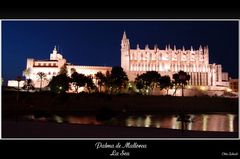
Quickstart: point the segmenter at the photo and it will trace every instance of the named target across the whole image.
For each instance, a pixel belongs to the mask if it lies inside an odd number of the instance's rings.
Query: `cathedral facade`
[[[208,46],[200,46],[198,50],[195,50],[191,47],[190,51],[184,48],[178,49],[174,46],[172,49],[169,44],[165,49],[159,49],[156,44],[152,50],[147,44],[144,49],[141,49],[138,44],[135,50],[130,47],[130,42],[127,36],[125,31],[121,41],[121,66],[127,74],[130,81],[134,81],[137,76],[148,71],[155,71],[159,72],[162,76],[167,75],[172,78],[173,74],[178,72],[181,70],[187,72],[191,77],[188,85],[195,86],[201,86],[208,87],[208,90],[214,90],[221,89],[223,90],[229,87],[229,82],[228,73],[222,71],[222,66],[219,64],[209,64],[209,51]],[[75,65],[67,62],[67,61],[58,51],[55,47],[50,55],[50,58],[46,60],[37,60],[32,58],[28,58],[27,61],[26,69],[28,73],[24,75],[28,79],[32,79],[36,88],[40,88],[40,79],[38,75],[39,72],[43,72],[46,76],[44,78],[42,82],[42,87],[47,86],[52,77],[58,74],[62,66],[66,65],[69,77],[71,74],[71,69],[75,69],[79,73],[86,75],[86,76],[91,75],[96,83],[94,76],[97,72],[101,72],[105,75],[107,71],[111,71],[112,67],[100,66],[87,66]],[[16,86],[18,82],[13,80],[8,82],[8,86]]]
[[[175,45],[172,49],[169,44],[165,49],[159,49],[156,44],[152,50],[147,44],[144,49],[141,49],[138,44],[135,50],[130,47],[130,42],[125,32],[124,31],[121,43],[121,66],[126,72],[128,76],[130,81],[134,81],[137,76],[148,71],[155,71],[160,72],[161,76],[168,75],[172,78],[173,74],[181,70],[187,72],[191,77],[189,84],[193,86],[198,86],[221,87],[228,87],[229,84],[228,79],[228,72],[222,72],[222,66],[219,64],[209,64],[209,51],[208,46],[200,46],[198,50],[194,50],[191,46],[191,50],[185,50],[185,48],[177,49]]]

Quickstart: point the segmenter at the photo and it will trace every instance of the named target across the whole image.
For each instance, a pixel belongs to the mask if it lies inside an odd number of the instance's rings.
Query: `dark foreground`
[[[12,121],[2,121],[2,137],[5,138],[238,138],[238,132],[220,132],[188,131],[184,131],[171,129],[157,128],[150,128],[128,127],[114,126],[92,125],[65,124],[40,122],[24,121],[18,121],[20,122]]]

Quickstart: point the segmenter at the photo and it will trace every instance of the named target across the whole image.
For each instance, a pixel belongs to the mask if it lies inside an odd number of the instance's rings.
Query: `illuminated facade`
[[[53,51],[50,55],[50,60],[41,60],[27,59],[27,63],[26,70],[30,71],[29,72],[26,76],[26,73],[25,75],[27,79],[32,79],[36,88],[39,88],[40,86],[40,79],[38,75],[38,72],[42,72],[47,76],[43,79],[42,83],[42,87],[43,87],[47,86],[52,77],[57,75],[59,72],[62,66],[66,65],[69,77],[71,73],[71,69],[73,68],[77,71],[76,72],[83,74],[87,76],[90,75],[93,77],[97,72],[101,72],[105,74],[106,74],[107,71],[111,71],[112,67],[94,66],[85,66],[73,65],[69,63],[67,63],[66,59],[64,59],[62,55],[57,51],[56,46]]]
[[[239,84],[238,79],[230,79],[229,81],[230,85],[230,89],[234,92],[239,92],[239,88],[238,90],[239,86],[238,88]]]
[[[162,50],[155,45],[153,49],[150,49],[147,44],[143,50],[137,45],[136,49],[131,49],[129,40],[127,37],[126,32],[124,32],[121,43],[121,66],[126,72],[130,80],[133,81],[139,75],[148,71],[155,71],[159,72],[162,76],[167,75],[171,76],[181,70],[189,73],[191,77],[189,84],[194,86],[225,87],[229,87],[228,77],[228,73],[222,71],[222,66],[219,64],[209,64],[209,51],[208,46],[200,46],[198,50],[194,50],[191,46],[191,50],[185,50],[184,46],[182,49],[177,49],[175,45],[172,49],[169,44],[166,48]]]

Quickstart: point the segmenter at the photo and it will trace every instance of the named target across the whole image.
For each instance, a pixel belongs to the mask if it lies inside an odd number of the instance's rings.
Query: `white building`
[[[121,66],[126,72],[130,80],[133,81],[139,75],[148,71],[155,71],[160,72],[161,76],[168,75],[172,78],[173,74],[178,72],[178,71],[182,70],[190,74],[191,78],[189,84],[193,86],[207,86],[211,89],[226,89],[229,85],[228,76],[228,72],[222,72],[222,66],[219,64],[209,64],[209,51],[208,46],[200,46],[198,50],[194,50],[191,46],[191,50],[185,50],[184,46],[182,49],[177,49],[175,45],[172,49],[169,44],[165,49],[160,49],[155,45],[153,49],[150,49],[147,44],[144,49],[141,49],[138,44],[135,50],[130,47],[130,42],[127,37],[126,32],[124,32],[121,43]]]
[[[71,73],[71,69],[73,68],[77,71],[75,72],[81,73],[87,76],[88,75],[92,75],[94,78],[94,76],[97,72],[101,72],[105,74],[106,74],[107,71],[111,71],[112,67],[96,66],[85,66],[73,65],[69,63],[67,63],[66,59],[64,59],[62,55],[57,51],[56,46],[55,47],[53,51],[50,55],[50,59],[48,60],[36,60],[31,58],[27,59],[27,62],[26,69],[28,73],[25,73],[26,78],[28,79],[32,79],[34,84],[35,88],[39,88],[40,86],[40,79],[38,74],[39,72],[43,72],[46,76],[43,80],[42,83],[42,87],[43,87],[47,86],[52,77],[58,75],[59,72],[62,66],[63,67],[66,63],[66,65],[68,72],[69,77]]]

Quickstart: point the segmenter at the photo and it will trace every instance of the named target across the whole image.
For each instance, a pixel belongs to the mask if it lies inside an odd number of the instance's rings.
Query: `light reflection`
[[[207,123],[208,115],[204,115],[203,113],[203,131],[207,131]]]
[[[97,125],[102,124],[96,120],[95,116],[69,116],[68,118],[67,116],[67,121],[71,124],[92,124]]]
[[[151,124],[151,116],[149,115],[147,115],[145,120],[144,123],[145,127],[149,127]]]
[[[134,126],[135,121],[134,120],[131,116],[128,118],[127,117],[126,123],[128,127]]]
[[[141,114],[141,116],[134,115],[136,116],[128,116],[127,118],[117,119],[117,117],[115,121],[108,122],[98,121],[94,115],[68,116],[63,118],[63,117],[56,115],[51,116],[53,117],[47,118],[43,117],[41,118],[37,118],[36,119],[34,115],[29,115],[25,117],[25,118],[29,120],[42,121],[53,121],[59,123],[67,122],[71,124],[85,124],[100,125],[98,124],[105,125],[119,125],[117,124],[124,125],[130,127],[147,127],[164,128],[177,129],[181,129],[181,122],[177,121],[177,117],[174,115],[146,115],[144,118]],[[234,121],[237,117],[233,114],[196,114],[194,115],[190,115],[190,118],[191,122],[187,124],[187,130],[206,131],[221,131],[232,132],[237,131],[238,123]]]
[[[158,120],[155,124],[156,128],[160,128],[161,126],[160,120],[159,122]]]
[[[173,116],[172,119],[172,129],[178,129],[178,125],[179,125],[177,121],[177,117],[175,116]]]
[[[228,114],[229,122],[229,131],[232,132],[234,131],[234,115],[230,114]]]
[[[137,127],[141,127],[142,125],[142,121],[143,123],[142,117],[138,117],[136,123]]]

